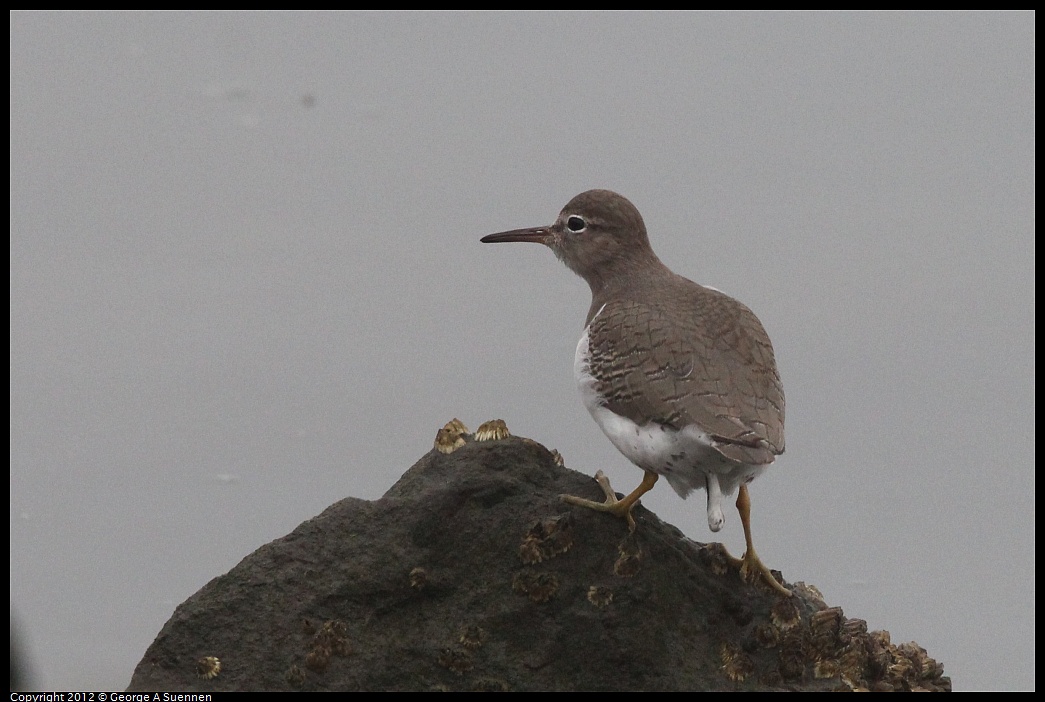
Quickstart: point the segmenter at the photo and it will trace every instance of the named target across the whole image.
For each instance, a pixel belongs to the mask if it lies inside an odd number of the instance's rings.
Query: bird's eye
[[[569,230],[573,232],[581,232],[588,226],[582,217],[576,216],[569,216],[566,223]]]

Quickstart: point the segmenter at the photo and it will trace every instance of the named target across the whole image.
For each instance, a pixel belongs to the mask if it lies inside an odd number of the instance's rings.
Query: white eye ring
[[[569,231],[576,233],[584,231],[587,227],[587,223],[582,217],[575,215],[570,215],[566,221],[566,225]]]

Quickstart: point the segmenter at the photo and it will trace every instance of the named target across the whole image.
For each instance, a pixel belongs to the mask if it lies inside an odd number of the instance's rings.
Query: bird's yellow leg
[[[643,479],[639,486],[623,499],[618,500],[605,474],[600,469],[595,477],[606,496],[605,502],[598,502],[569,495],[560,495],[561,499],[568,503],[610,513],[627,520],[630,532],[635,530],[636,524],[631,512],[634,506],[644,494],[653,488],[660,476],[650,471],[645,471]]]
[[[792,593],[781,585],[762,562],[755,551],[751,534],[750,517],[750,498],[746,485],[741,485],[736,503],[743,527],[746,541],[746,551],[742,559],[736,559],[726,554],[732,563],[739,568],[742,579],[751,582],[761,576],[764,581],[780,594],[790,597]]]

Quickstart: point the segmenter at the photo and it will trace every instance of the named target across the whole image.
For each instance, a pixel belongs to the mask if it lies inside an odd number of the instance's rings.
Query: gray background
[[[587,286],[540,246],[479,244],[484,233],[550,223],[570,196],[595,186],[618,190],[640,207],[657,253],[676,272],[736,295],[756,311],[773,339],[788,397],[787,452],[752,488],[755,543],[768,565],[819,587],[830,603],[903,641],[915,639],[946,665],[957,689],[1034,687],[1034,14],[924,14],[60,14],[19,12],[11,15],[11,605],[40,689],[119,689],[176,605],[248,554],[345,496],[377,498],[432,445],[437,428],[456,415],[471,427],[492,417],[562,453],[568,466],[589,474],[605,468],[618,490],[631,490],[641,475],[606,441],[579,401],[572,376],[573,353],[589,301]],[[643,503],[699,541],[710,541],[701,493],[685,502],[661,484]],[[719,538],[738,554],[744,541],[733,509]]]

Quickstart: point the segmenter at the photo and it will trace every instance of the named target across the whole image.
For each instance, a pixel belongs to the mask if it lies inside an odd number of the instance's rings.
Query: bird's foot
[[[613,514],[626,520],[629,527],[629,532],[634,531],[636,527],[636,523],[630,512],[637,500],[629,501],[618,499],[615,492],[612,488],[609,480],[601,470],[595,474],[595,478],[606,497],[605,502],[598,502],[570,495],[560,495],[560,499],[567,503]]]
[[[779,594],[790,597],[794,594],[782,585],[775,577],[767,566],[761,560],[753,549],[747,550],[742,558],[734,558],[723,545],[722,548],[726,558],[734,567],[738,568],[741,577],[745,582],[754,583],[760,578],[768,585]]]

